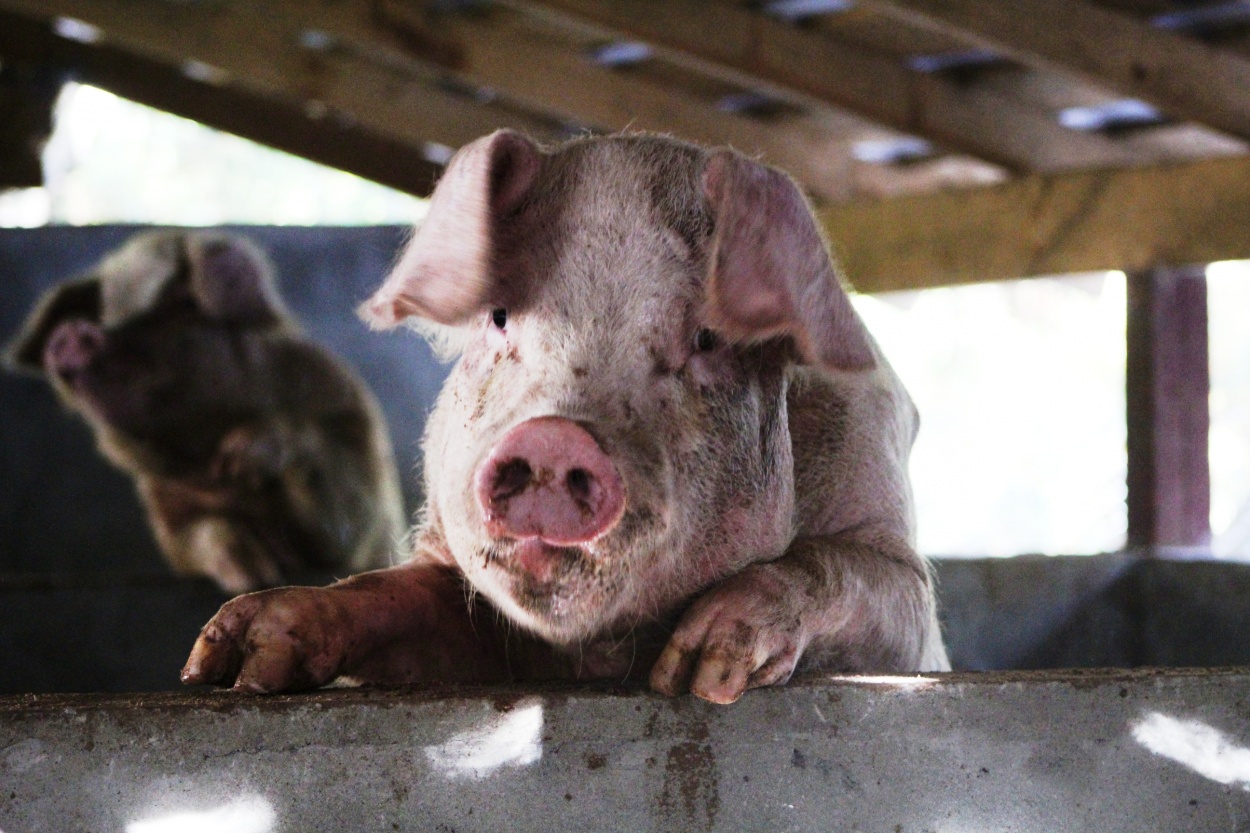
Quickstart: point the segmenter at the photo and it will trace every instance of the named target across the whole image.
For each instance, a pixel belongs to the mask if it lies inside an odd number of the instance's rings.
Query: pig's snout
[[[104,333],[95,323],[79,319],[62,322],[56,327],[46,341],[43,356],[45,367],[65,379],[70,380],[86,369],[104,345]]]
[[[489,534],[525,540],[535,538],[556,546],[571,546],[591,542],[614,527],[623,513],[625,498],[621,479],[615,465],[589,433],[574,422],[560,417],[539,417],[517,425],[502,438],[476,472],[476,492]]]

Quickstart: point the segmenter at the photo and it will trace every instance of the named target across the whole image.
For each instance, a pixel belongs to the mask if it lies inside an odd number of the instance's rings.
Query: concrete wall
[[[749,693],[733,706],[590,687],[444,693],[340,692],[261,698],[232,694],[0,698],[0,828],[12,833],[75,833],[79,831],[307,833],[351,831],[578,831],[851,831],[892,833],[1250,831],[1250,674],[1240,672],[1058,672],[811,680]]]

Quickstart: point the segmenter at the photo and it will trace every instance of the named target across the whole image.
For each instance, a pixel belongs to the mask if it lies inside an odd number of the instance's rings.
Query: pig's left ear
[[[500,220],[521,203],[534,183],[542,166],[541,150],[528,138],[514,131],[501,130],[466,145],[452,159],[434,191],[425,221],[421,224],[383,285],[360,309],[361,317],[372,326],[381,329],[390,328],[415,315],[446,325],[460,324],[479,309],[495,288],[497,229]]]
[[[276,323],[284,317],[284,309],[267,259],[255,245],[242,238],[217,234],[195,234],[187,238],[186,247],[191,291],[203,311],[212,318],[239,324],[258,326]]]
[[[707,288],[709,324],[732,340],[754,342],[777,337],[791,337],[804,361],[833,370],[860,370],[874,367],[876,360],[871,340],[842,288],[827,246],[815,222],[811,208],[794,182],[788,176],[727,149],[712,153],[703,174],[703,189],[714,219]]]
[[[90,277],[64,283],[46,293],[29,317],[18,336],[5,350],[4,359],[6,364],[16,370],[38,372],[43,369],[42,358],[46,342],[58,324],[69,319],[84,319],[99,323],[101,315],[101,284],[98,277]]]

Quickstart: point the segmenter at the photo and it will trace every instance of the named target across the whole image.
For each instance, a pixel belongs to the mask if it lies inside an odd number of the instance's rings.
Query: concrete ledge
[[[1244,830],[1250,821],[1250,669],[998,673],[804,680],[783,688],[751,692],[732,707],[714,707],[691,698],[665,699],[642,691],[563,687],[426,692],[340,691],[265,698],[219,693],[127,695],[23,695],[0,700],[0,828],[9,833],[48,831],[275,831],[590,831],[631,830],[908,831],[1038,831]]]

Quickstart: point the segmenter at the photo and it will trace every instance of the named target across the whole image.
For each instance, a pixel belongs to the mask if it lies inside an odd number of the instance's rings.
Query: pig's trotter
[[[187,684],[211,684],[256,693],[309,689],[324,685],[338,675],[345,660],[351,635],[350,622],[345,622],[332,591],[316,588],[283,588],[240,596],[226,604],[203,629],[182,672],[182,681]]]
[[[650,682],[654,690],[673,696],[689,692],[714,703],[727,704],[736,701],[746,689],[785,682],[793,672],[804,645],[803,624],[795,603],[789,599],[784,586],[772,580],[763,569],[751,569],[715,587],[699,599],[685,614],[651,673]]]
[[[906,542],[881,533],[861,532],[798,538],[784,556],[772,562],[752,566],[707,591],[686,612],[651,673],[651,687],[664,694],[677,695],[688,691],[715,703],[733,703],[747,689],[786,682],[798,667],[828,671],[899,673],[906,671],[942,669],[944,664],[931,603],[932,588],[925,566]]]

